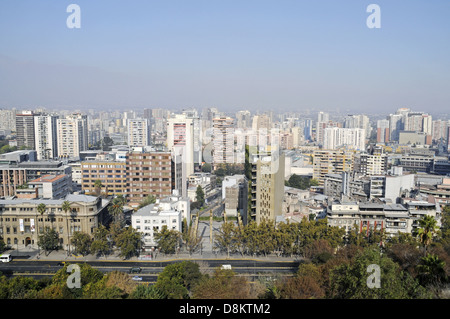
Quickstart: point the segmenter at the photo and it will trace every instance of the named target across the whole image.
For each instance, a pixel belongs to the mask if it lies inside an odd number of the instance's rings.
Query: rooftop
[[[45,175],[29,182],[28,183],[28,184],[35,183],[40,183],[49,182],[51,183],[64,178],[68,175],[64,174],[56,175],[52,175],[48,174],[50,175]]]

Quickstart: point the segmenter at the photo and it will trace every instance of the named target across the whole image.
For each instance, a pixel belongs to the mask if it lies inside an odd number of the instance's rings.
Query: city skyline
[[[377,2],[381,9],[381,29],[369,29],[366,24],[368,2],[352,1],[341,2],[257,1],[236,2],[180,1],[164,2],[134,1],[125,5],[117,1],[100,2],[76,1],[81,9],[81,29],[69,29],[66,25],[68,2],[23,1],[19,4],[4,0],[0,5],[0,34],[3,44],[0,50],[0,108],[14,108],[94,109],[98,110],[158,108],[177,109],[216,107],[226,112],[248,109],[252,112],[274,110],[300,112],[305,109],[358,113],[391,112],[402,106],[426,112],[445,112],[450,100],[446,87],[450,84],[448,55],[450,46],[445,40],[450,26],[446,18],[450,4],[442,2],[428,3],[423,1]]]

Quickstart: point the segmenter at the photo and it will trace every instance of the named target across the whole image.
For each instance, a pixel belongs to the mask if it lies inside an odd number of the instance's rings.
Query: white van
[[[10,254],[3,254],[1,255],[0,256],[0,261],[3,262],[10,262],[12,259]]]

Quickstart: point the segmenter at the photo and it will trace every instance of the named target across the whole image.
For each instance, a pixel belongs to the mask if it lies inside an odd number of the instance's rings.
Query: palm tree
[[[112,202],[112,205],[108,207],[109,214],[110,213],[113,217],[115,222],[122,220],[123,214],[123,204],[122,200],[118,198],[114,198]]]
[[[428,215],[426,215],[421,219],[419,221],[419,226],[418,233],[417,233],[421,243],[423,244],[425,249],[425,253],[426,253],[427,247],[431,242],[434,234],[436,232],[437,228],[437,223],[436,219],[432,216]]]
[[[98,197],[101,193],[101,189],[103,186],[102,182],[100,181],[102,180],[97,180],[94,182],[94,186],[96,193],[96,194]]]
[[[127,201],[123,194],[118,194],[116,198],[118,202],[119,201],[122,205],[123,206],[125,206],[127,202]]]
[[[421,260],[417,267],[419,273],[418,276],[419,280],[422,285],[427,286],[431,285],[437,288],[441,285],[447,281],[447,277],[445,269],[445,262],[435,255],[428,255],[421,258]]]
[[[40,203],[37,207],[37,211],[41,216],[42,218],[47,208],[45,204],[44,203]],[[45,226],[45,219],[44,221],[44,228]],[[37,225],[38,227],[38,224]]]
[[[67,237],[67,241],[68,253],[70,253],[69,234],[69,225],[68,220],[69,218],[68,213],[71,209],[71,204],[68,200],[64,201],[62,205],[62,209],[66,214],[66,221]]]
[[[41,216],[42,217],[46,210],[47,209],[45,204],[44,203],[40,203],[37,207],[37,211]],[[36,227],[35,231],[36,233],[36,237],[39,238],[39,227],[38,218],[36,214],[36,223],[35,227]],[[45,227],[45,221],[44,223],[44,229]],[[38,241],[37,239],[36,243]]]

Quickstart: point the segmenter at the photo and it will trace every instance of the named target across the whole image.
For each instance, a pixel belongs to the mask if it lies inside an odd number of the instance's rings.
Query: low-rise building
[[[142,238],[144,245],[142,248],[145,251],[149,251],[153,249],[158,245],[154,237],[155,232],[161,231],[165,225],[169,230],[182,231],[182,212],[174,209],[165,209],[157,203],[148,205],[136,211],[131,217],[132,223],[132,227],[142,234]]]
[[[413,199],[403,199],[401,203],[371,202],[360,203],[356,202],[340,201],[337,200],[330,204],[327,210],[328,225],[342,227],[348,232],[355,229],[360,233],[367,233],[374,230],[384,230],[387,236],[391,237],[395,236],[399,233],[407,233],[414,234],[418,227],[419,220],[426,215],[432,216],[436,219],[438,227],[440,227],[440,220],[441,214],[440,207],[434,203]]]
[[[106,207],[110,201],[97,197],[82,195],[77,195],[69,194],[63,199],[0,199],[0,235],[8,247],[18,249],[30,246],[37,249],[38,238],[43,232],[45,227],[52,227],[58,233],[60,246],[67,250],[72,236],[75,231],[83,232],[93,236],[95,229],[106,220],[108,213]],[[62,208],[64,201],[69,201],[71,208],[67,213]],[[46,209],[42,216],[37,209],[40,204],[44,204]]]
[[[63,198],[71,192],[71,188],[72,184],[71,180],[69,176],[65,174],[59,175],[45,175],[27,183],[30,188],[36,188],[38,198],[55,199]]]

